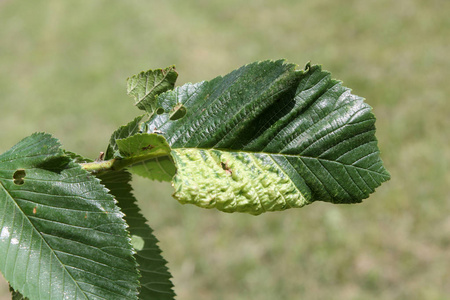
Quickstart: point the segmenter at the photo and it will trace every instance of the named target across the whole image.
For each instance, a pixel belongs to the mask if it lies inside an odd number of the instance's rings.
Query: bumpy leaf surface
[[[157,245],[158,241],[153,234],[151,229],[146,223],[146,219],[142,216],[132,193],[132,188],[130,184],[131,177],[129,173],[125,171],[107,173],[99,176],[105,186],[109,189],[111,194],[117,199],[122,212],[125,213],[125,220],[129,226],[128,229],[132,237],[132,242],[137,253],[135,255],[141,276],[140,280],[141,288],[139,295],[139,299],[169,300],[174,299],[175,295],[172,289],[173,285],[170,280],[171,276],[166,266],[166,262],[161,255],[161,251]]]
[[[137,299],[138,273],[128,232],[123,217],[114,199],[100,183],[98,179],[87,172],[65,155],[57,140],[47,134],[39,133],[24,139],[11,149],[0,156],[0,223],[1,227],[0,240],[0,269],[13,288],[32,300],[39,299]]]
[[[305,70],[296,70],[296,66],[280,60],[255,63],[244,66],[223,77],[194,84],[187,84],[162,94],[156,100],[156,111],[144,126],[149,133],[157,131],[165,137],[171,148],[177,171],[173,181],[176,192],[174,196],[182,203],[191,203],[207,208],[215,208],[228,212],[236,211],[257,214],[267,211],[283,210],[292,207],[299,207],[317,200],[339,203],[356,203],[367,197],[383,182],[390,178],[381,161],[375,135],[375,118],[369,105],[360,97],[354,95],[338,81],[332,79],[329,73],[322,70],[320,66],[308,64]],[[184,113],[174,118],[174,112],[182,109]]]

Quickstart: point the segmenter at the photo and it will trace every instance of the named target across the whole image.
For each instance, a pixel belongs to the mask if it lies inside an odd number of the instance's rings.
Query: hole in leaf
[[[164,113],[166,111],[162,108],[158,108],[156,111],[157,114],[160,115]]]
[[[26,175],[26,173],[24,169],[17,169],[13,175],[14,183],[14,184],[19,185],[23,185],[24,183],[24,178]]]
[[[180,103],[178,103],[171,111],[169,119],[173,121],[176,120],[183,118],[186,114],[187,111],[185,107]]]

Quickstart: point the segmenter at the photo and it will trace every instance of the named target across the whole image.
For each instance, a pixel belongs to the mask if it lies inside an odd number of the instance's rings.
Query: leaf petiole
[[[84,163],[80,163],[80,166],[85,170],[91,173],[96,174],[100,174],[113,171],[118,171],[135,164],[164,156],[168,156],[168,153],[160,150],[161,151],[155,151],[150,153],[133,156],[125,158],[115,158],[108,160],[104,160]]]

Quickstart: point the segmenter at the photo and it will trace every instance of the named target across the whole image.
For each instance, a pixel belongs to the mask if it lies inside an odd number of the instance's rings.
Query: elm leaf
[[[0,157],[0,222],[1,226],[0,241],[0,269],[13,289],[30,299],[137,299],[138,279],[139,275],[134,257],[129,235],[123,216],[114,199],[98,179],[83,169],[61,150],[59,141],[44,133],[38,133],[25,138]]]
[[[294,207],[301,207],[315,201],[324,201],[334,203],[357,203],[368,197],[382,182],[387,181],[390,177],[380,158],[375,131],[375,117],[363,98],[355,95],[339,81],[332,79],[330,73],[322,70],[321,66],[308,64],[303,70],[298,70],[296,65],[280,60],[258,62],[246,65],[225,76],[194,84],[187,84],[159,95],[153,109],[164,113],[152,114],[144,126],[150,133],[156,129],[167,139],[177,171],[173,181],[175,196],[181,203],[190,203],[207,208],[215,208],[227,212],[245,212],[257,215],[266,211],[276,211]],[[183,108],[183,114],[173,119],[174,112]]]
[[[135,98],[135,105],[140,109],[148,112],[152,112],[156,111],[155,102],[157,95],[168,90],[173,89],[176,80],[178,76],[174,66],[163,69],[151,70],[144,72],[142,72],[129,78],[127,82],[127,92]]]
[[[154,180],[163,181],[171,181],[175,173],[175,166],[170,155],[171,150],[165,139],[162,135],[154,134],[140,133],[126,138],[116,140],[118,152],[115,157],[121,157],[131,162],[127,169],[135,174]]]
[[[161,251],[157,245],[158,241],[153,234],[153,230],[146,224],[146,220],[141,213],[136,200],[132,192],[132,188],[130,184],[131,178],[130,173],[123,171],[105,173],[99,176],[105,186],[109,189],[111,194],[117,199],[118,204],[125,216],[124,218],[129,226],[128,229],[131,235],[133,245],[136,251],[135,256],[141,276],[140,281],[141,287],[139,295],[139,299],[171,300],[175,297],[171,280],[171,276],[166,265],[167,261],[161,256]]]
[[[114,132],[113,133],[110,139],[110,142],[106,151],[105,155],[105,159],[107,160],[112,158],[117,155],[118,147],[116,141],[120,139],[123,139],[129,137],[138,133],[140,133],[140,125],[144,120],[146,115],[142,115],[137,117],[133,120],[127,124],[120,127]]]

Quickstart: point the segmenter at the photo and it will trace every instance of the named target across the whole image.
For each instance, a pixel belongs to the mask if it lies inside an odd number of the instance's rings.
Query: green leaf
[[[163,136],[155,134],[136,134],[127,138],[116,140],[120,157],[127,160],[129,165],[128,169],[132,172],[139,175],[153,180],[166,181],[171,181],[175,173],[175,167],[170,155],[170,148]]]
[[[146,299],[165,300],[174,299],[175,295],[172,289],[171,275],[166,266],[166,262],[161,255],[161,251],[157,245],[158,241],[153,234],[153,230],[146,224],[146,220],[142,215],[137,205],[136,200],[132,193],[132,188],[130,184],[131,177],[129,173],[125,171],[111,172],[99,176],[103,183],[110,191],[118,201],[118,205],[125,214],[125,220],[129,226],[128,230],[130,231],[136,252],[135,256],[139,266],[141,287],[139,299]]]
[[[135,98],[135,105],[140,109],[151,113],[155,112],[157,108],[155,105],[156,97],[163,92],[173,89],[176,80],[178,76],[174,66],[172,66],[164,69],[150,70],[131,77],[127,80],[127,92]]]
[[[128,232],[123,217],[113,198],[94,176],[84,170],[69,157],[65,155],[57,140],[45,133],[38,133],[26,138],[0,156],[0,222],[1,226],[0,241],[0,269],[13,288],[26,297],[33,299],[137,299],[138,273]]]
[[[147,115],[142,115],[137,117],[133,120],[127,124],[118,128],[112,135],[110,139],[110,143],[107,150],[105,154],[105,158],[106,160],[111,159],[115,156],[117,151],[118,151],[118,147],[116,141],[116,140],[121,139],[123,139],[131,136],[140,132],[140,125],[145,117]]]
[[[169,182],[172,180],[174,175],[175,175],[176,169],[171,156],[163,156],[137,163],[132,165],[128,167],[128,170],[137,175],[148,178],[148,179]]]
[[[145,133],[141,134],[136,134],[127,138],[123,139],[116,140],[119,152],[121,157],[126,158],[133,158],[138,161],[142,160],[142,157],[148,157],[152,158],[156,156],[168,155],[170,148],[163,136],[155,134],[148,134]]]
[[[165,141],[163,137],[156,138],[155,142],[159,145],[163,142],[167,147],[166,156],[159,156],[135,163],[127,168],[133,173],[153,180],[166,181],[171,181],[175,173],[176,169],[170,154],[170,148]],[[131,122],[115,131],[111,137],[109,146],[104,159],[106,159],[130,157],[131,154],[123,153],[125,149],[122,149],[122,153],[120,153],[117,141],[121,140],[123,147],[133,148],[133,145],[127,145],[127,139],[135,135],[139,136],[143,131],[147,131],[144,121],[145,115],[136,118]],[[140,153],[143,151],[139,150],[153,144],[151,140],[147,141],[146,133],[138,137],[134,137],[128,141],[134,141],[137,148],[136,150]],[[149,134],[155,136],[157,134]],[[157,149],[152,148],[153,151]]]
[[[354,95],[319,66],[306,66],[305,70],[296,70],[296,66],[280,60],[253,63],[242,67],[225,76],[194,84],[187,84],[160,95],[157,99],[157,107],[161,114],[154,114],[145,126],[149,132],[158,129],[170,145],[177,170],[173,183],[176,190],[174,196],[182,203],[191,203],[207,208],[215,208],[228,212],[240,211],[254,214],[303,206],[317,200],[335,203],[356,203],[367,197],[383,182],[390,178],[381,161],[375,135],[375,118],[369,105],[360,97]],[[186,113],[179,118],[173,119],[173,110],[179,110],[182,106]]]

